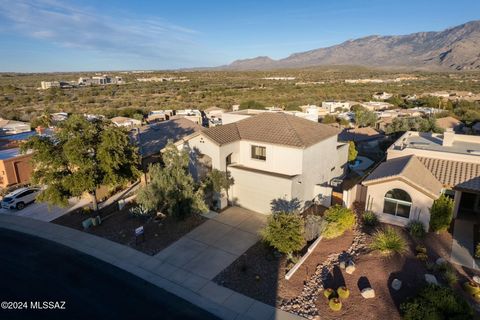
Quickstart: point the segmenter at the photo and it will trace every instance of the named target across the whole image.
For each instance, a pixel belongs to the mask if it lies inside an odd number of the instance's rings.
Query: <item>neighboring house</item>
[[[374,94],[371,96],[375,99],[380,100],[386,100],[392,97],[393,95],[389,93],[385,92],[378,92]]]
[[[222,116],[225,111],[224,109],[217,107],[211,107],[204,110],[204,111],[206,118],[206,122],[208,122],[208,127],[212,127],[223,124],[222,123]]]
[[[387,151],[387,160],[374,170],[362,183],[367,189],[365,202],[367,210],[371,210],[378,214],[381,221],[404,226],[411,220],[420,220],[428,226],[430,217],[429,209],[442,192],[454,198],[454,218],[465,218],[480,214],[480,137],[467,135],[455,134],[450,128],[444,134],[407,132],[398,139]]]
[[[25,183],[29,182],[32,172],[31,159],[31,154],[22,155],[19,148],[13,148],[9,149],[0,150],[0,187],[5,188],[16,184]]]
[[[142,121],[140,120],[135,119],[126,117],[122,117],[118,116],[120,117],[114,117],[109,120],[117,126],[120,127],[132,128],[137,127],[142,125]]]
[[[45,90],[48,89],[56,87],[56,88],[60,88],[60,82],[58,81],[41,81],[41,89]]]
[[[318,122],[319,116],[317,107],[305,109],[305,111],[286,111],[279,108],[273,107],[266,110],[252,109],[246,109],[237,111],[222,113],[222,124],[228,124],[236,122],[254,116],[265,113],[283,113],[287,114],[308,120],[315,122]]]
[[[183,110],[177,110],[175,113],[175,118],[184,118],[193,122],[197,124],[202,125],[203,121],[203,119],[201,111],[194,109],[187,109]]]
[[[174,114],[173,110],[153,110],[155,111],[150,111],[146,119],[147,124],[148,123],[152,123],[169,120]]]
[[[351,106],[349,102],[329,101],[326,101],[322,102],[322,108],[328,112],[331,113],[337,112],[335,111],[339,109],[342,111],[343,111],[343,109],[351,110],[350,109]]]
[[[385,138],[385,135],[379,132],[371,127],[364,127],[362,128],[358,128],[344,129],[338,136],[338,140],[343,141],[352,141],[356,143],[371,143],[377,145],[379,141]]]
[[[10,120],[2,119],[0,117],[0,136],[5,135],[9,135],[32,131],[31,130],[30,123],[23,122],[19,121]]]
[[[393,107],[393,104],[387,103],[388,102],[375,101],[371,101],[369,102],[364,102],[360,104],[362,106],[368,110],[371,111],[376,111],[385,110]]]
[[[239,121],[207,129],[190,137],[177,146],[190,151],[193,162],[210,163],[212,168],[230,172],[235,182],[228,192],[230,202],[260,213],[270,213],[271,200],[281,198],[287,200],[298,198],[303,205],[319,199],[323,204],[330,205],[332,189],[330,184],[332,180],[343,176],[348,157],[348,144],[338,142],[338,129],[280,112],[264,112]],[[197,165],[197,171],[202,171],[201,165]]]
[[[461,132],[461,131],[463,127],[463,123],[459,120],[453,117],[449,116],[445,117],[436,119],[436,125],[440,128],[444,130],[451,129],[455,132]]]
[[[138,146],[142,161],[142,166],[144,170],[148,169],[148,164],[158,162],[161,160],[161,151],[167,144],[169,140],[177,142],[197,132],[201,131],[204,128],[188,119],[180,118],[178,119],[170,120],[144,126],[138,128],[136,133],[132,134],[132,138],[137,146]]]

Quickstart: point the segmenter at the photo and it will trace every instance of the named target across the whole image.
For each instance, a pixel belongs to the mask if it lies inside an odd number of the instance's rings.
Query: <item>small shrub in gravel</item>
[[[427,253],[427,249],[426,247],[421,245],[417,245],[415,249],[417,253],[422,253],[426,254]]]
[[[365,211],[362,216],[363,224],[367,226],[372,227],[376,226],[378,223],[378,218],[376,214],[374,212],[370,211]]]
[[[416,238],[422,238],[424,237],[426,233],[424,224],[422,222],[418,221],[410,221],[407,226],[407,228],[410,234],[411,235]]]
[[[386,255],[394,254],[395,253],[400,254],[404,254],[407,249],[407,245],[406,241],[399,232],[394,229],[390,227],[388,227],[375,233],[371,245],[372,250],[377,250]]]
[[[330,297],[334,294],[334,290],[330,288],[326,288],[323,293],[326,298],[329,299],[330,299]]]
[[[356,217],[354,212],[350,209],[337,205],[336,205],[326,210],[324,217],[327,223],[325,228],[322,234],[326,239],[330,239],[338,237],[342,235],[345,231],[353,229],[355,225],[356,221]]]

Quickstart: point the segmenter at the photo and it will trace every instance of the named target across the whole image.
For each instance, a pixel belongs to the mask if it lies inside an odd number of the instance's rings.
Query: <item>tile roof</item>
[[[451,128],[455,128],[461,124],[462,122],[454,117],[448,116],[447,117],[439,118],[436,119],[436,125],[441,128],[446,129]]]
[[[227,144],[241,139],[304,148],[328,138],[339,134],[339,130],[332,127],[291,115],[285,113],[269,112],[265,112],[236,122],[207,129],[202,133],[220,145]]]
[[[408,183],[418,186],[421,190],[426,191],[429,195],[434,197],[438,196],[442,189],[442,185],[439,181],[416,156],[408,156],[391,159],[379,165],[363,182],[366,185],[373,184],[397,178],[402,178]]]
[[[384,135],[380,133],[376,130],[374,128],[368,127],[364,127],[362,128],[358,128],[346,129],[341,132],[339,136],[339,140],[344,141],[352,141],[356,142],[372,140],[379,139],[384,137]]]
[[[421,157],[417,157],[433,175],[445,186],[451,188],[459,188],[480,191],[480,164],[460,161],[448,160],[431,158]]]
[[[140,142],[140,152],[143,158],[160,152],[167,144],[170,139],[175,142],[187,136],[199,131],[203,130],[203,127],[185,118],[177,118],[179,119],[170,120],[149,125],[139,128],[140,132],[140,140],[135,136],[133,138]]]

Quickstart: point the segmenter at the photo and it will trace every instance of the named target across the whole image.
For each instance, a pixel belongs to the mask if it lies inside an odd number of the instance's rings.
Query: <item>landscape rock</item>
[[[441,265],[447,262],[446,261],[444,258],[441,257],[437,259],[436,262],[437,265]]]
[[[347,265],[345,271],[348,274],[353,274],[353,273],[356,269],[355,264],[352,260],[350,260]]]
[[[361,295],[366,299],[370,299],[375,297],[375,293],[374,289],[370,288],[364,288],[363,290],[362,288]]]
[[[439,285],[439,284],[435,276],[431,274],[425,274],[424,277],[425,277],[425,281],[430,284]]]
[[[398,279],[394,279],[391,284],[391,286],[394,290],[399,291],[402,285],[402,281],[401,281]]]
[[[474,277],[472,278],[475,283],[480,284],[480,276],[474,275],[476,276],[472,276]]]
[[[341,269],[345,269],[346,267],[346,262],[345,261],[341,261],[339,264],[339,266]]]

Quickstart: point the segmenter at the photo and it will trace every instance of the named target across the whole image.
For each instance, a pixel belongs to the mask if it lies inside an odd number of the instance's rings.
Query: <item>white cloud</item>
[[[4,17],[14,31],[23,35],[57,44],[66,47],[93,50],[104,53],[113,54],[126,54],[140,57],[155,58],[166,58],[173,57],[177,59],[183,57],[189,61],[187,52],[197,46],[194,37],[198,35],[196,31],[185,27],[172,24],[156,17],[132,18],[120,15],[116,16],[101,14],[90,8],[82,8],[55,0],[18,0],[14,1],[0,0],[0,16]]]

